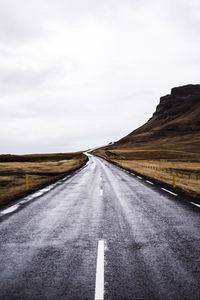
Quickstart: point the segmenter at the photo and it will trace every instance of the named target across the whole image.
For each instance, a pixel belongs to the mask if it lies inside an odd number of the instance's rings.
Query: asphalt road
[[[20,200],[9,208],[0,211],[0,299],[6,300],[15,299],[32,299],[36,300],[45,299],[95,299],[95,290],[103,288],[104,299],[122,300],[127,299],[171,299],[200,299],[200,208],[160,189],[142,179],[129,174],[115,166],[99,158],[90,157],[89,164],[65,181],[60,182],[56,185],[44,190],[40,194]]]

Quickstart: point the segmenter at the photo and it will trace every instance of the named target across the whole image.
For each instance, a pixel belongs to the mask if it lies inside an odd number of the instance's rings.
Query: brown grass
[[[26,193],[25,177],[28,173],[29,183],[29,193],[38,190],[38,189],[56,181],[65,176],[69,173],[79,168],[85,164],[88,158],[84,155],[79,153],[77,156],[76,152],[74,155],[70,155],[64,160],[56,160],[56,156],[51,155],[51,157],[44,155],[39,157],[38,162],[33,154],[34,162],[27,161],[6,162],[0,162],[0,205],[6,204],[10,201],[14,200],[19,197],[24,196],[27,192]],[[26,156],[22,156],[18,159],[26,160]],[[31,156],[30,155],[28,159],[29,161]],[[52,160],[47,160],[47,157],[50,159]],[[0,160],[1,161],[1,155]]]
[[[127,155],[129,159],[127,159],[124,150],[123,152],[123,156],[121,151],[110,151],[108,152],[102,150],[97,154],[124,168],[137,173],[145,176],[160,183],[163,183],[169,185],[173,188],[173,175],[177,176],[176,177],[176,189],[177,189],[187,195],[196,199],[200,200],[200,161],[188,161],[180,160],[182,161],[174,160],[161,160],[157,159],[151,160],[141,160],[131,159],[130,153]]]

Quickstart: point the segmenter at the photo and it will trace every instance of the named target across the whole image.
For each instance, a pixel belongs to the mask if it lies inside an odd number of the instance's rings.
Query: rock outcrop
[[[109,147],[109,149],[119,148],[136,149],[152,149],[156,150],[160,149],[165,150],[171,149],[175,151],[179,151],[200,154],[200,85],[185,85],[185,86],[173,88],[171,94],[160,98],[160,102],[155,112],[148,122],[125,137],[121,139]]]

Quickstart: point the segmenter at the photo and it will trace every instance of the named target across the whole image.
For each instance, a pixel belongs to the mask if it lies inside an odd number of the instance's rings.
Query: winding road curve
[[[92,299],[103,299],[124,300],[128,299],[193,300],[200,299],[200,208],[184,201],[178,196],[172,195],[148,182],[126,172],[102,159],[89,155],[89,162],[84,168],[57,184],[43,190],[39,193],[19,200],[10,207],[0,211],[0,299],[5,300],[15,299],[19,300]]]

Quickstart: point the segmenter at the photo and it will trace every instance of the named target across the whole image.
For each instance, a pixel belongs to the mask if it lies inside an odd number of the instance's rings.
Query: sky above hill
[[[119,139],[147,121],[154,111],[160,97],[170,92],[172,87],[192,83],[199,83],[200,74],[200,41],[199,37],[200,19],[200,0],[100,0],[5,0],[0,0],[0,153],[34,153],[75,151],[103,145]]]

